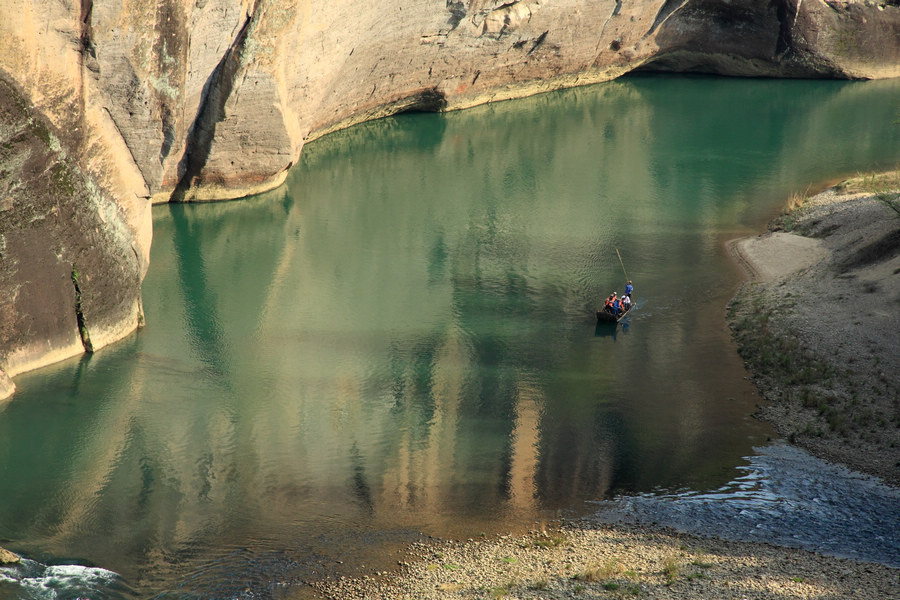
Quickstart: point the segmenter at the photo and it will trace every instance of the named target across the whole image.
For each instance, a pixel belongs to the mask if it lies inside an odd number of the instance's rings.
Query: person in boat
[[[619,313],[621,312],[622,308],[621,302],[619,298],[615,298],[614,302],[613,303],[613,314],[618,317]]]
[[[626,312],[630,309],[631,305],[631,298],[627,293],[621,298],[622,308],[623,312]]]
[[[624,296],[628,298],[630,302],[633,291],[633,287],[632,282],[631,280],[628,280],[626,284],[625,289]]]
[[[604,307],[605,310],[610,313],[614,313],[613,305],[616,299],[616,293],[614,292],[607,298]]]

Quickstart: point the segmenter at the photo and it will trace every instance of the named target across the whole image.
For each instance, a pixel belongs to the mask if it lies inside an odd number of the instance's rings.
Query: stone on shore
[[[19,556],[12,552],[0,547],[0,565],[11,564],[15,564],[21,561]]]

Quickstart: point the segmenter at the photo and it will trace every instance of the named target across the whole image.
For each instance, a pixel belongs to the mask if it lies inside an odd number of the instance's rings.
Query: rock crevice
[[[226,118],[225,105],[235,86],[235,79],[240,69],[241,54],[253,16],[252,12],[248,12],[236,36],[207,80],[202,92],[197,114],[188,131],[185,152],[178,166],[179,180],[169,200],[179,202],[190,198],[190,191],[202,182],[203,169],[206,165],[216,133],[217,124]]]

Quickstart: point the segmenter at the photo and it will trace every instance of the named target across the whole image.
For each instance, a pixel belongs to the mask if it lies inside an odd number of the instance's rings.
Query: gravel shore
[[[765,235],[735,241],[728,247],[750,276],[729,307],[729,322],[754,381],[769,403],[757,415],[771,422],[785,438],[819,456],[880,477],[892,485],[900,484],[900,207],[900,174],[894,173],[848,181],[811,198],[798,199],[797,205],[776,220]],[[613,598],[782,600],[786,598],[845,599],[884,599],[900,597],[900,569],[764,544],[697,537],[654,526],[607,524],[588,520],[542,527],[525,535],[455,542],[415,544],[395,572],[321,582],[314,585],[325,598],[348,600],[363,598],[421,599],[486,598]]]
[[[610,526],[586,521],[532,532],[522,536],[503,536],[491,540],[417,545],[398,573],[333,581],[317,586],[325,597],[334,599],[391,598],[410,600],[481,598],[559,599],[612,598],[782,600],[786,598],[831,599],[895,599],[900,585],[900,570],[763,544],[733,542],[690,536],[655,528],[619,525]]]

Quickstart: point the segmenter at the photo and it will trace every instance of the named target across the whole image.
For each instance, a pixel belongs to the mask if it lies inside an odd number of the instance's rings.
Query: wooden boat
[[[598,326],[602,323],[618,324],[633,308],[635,304],[634,299],[628,294],[629,299],[631,300],[627,309],[623,310],[617,314],[607,311],[605,306],[597,311],[597,322]],[[624,266],[621,255],[616,247],[616,253],[622,268],[623,274],[627,283],[626,289],[626,293],[633,288]]]
[[[612,313],[605,310],[604,308],[597,311],[597,323],[618,323],[632,310],[634,306],[633,300],[628,309],[620,312],[617,316]]]

